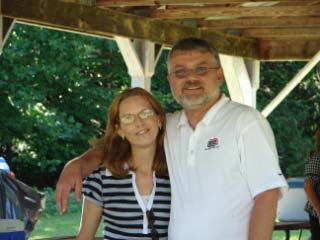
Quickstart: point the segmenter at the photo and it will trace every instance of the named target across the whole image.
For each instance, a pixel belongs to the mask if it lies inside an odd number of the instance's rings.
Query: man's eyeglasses
[[[159,237],[158,232],[155,227],[154,222],[155,224],[155,218],[154,214],[152,210],[150,210],[146,212],[147,217],[148,221],[148,226],[150,230],[151,234],[151,239],[154,240],[159,240]]]
[[[153,110],[149,109],[145,109],[136,114],[126,114],[120,117],[120,119],[121,123],[126,124],[130,124],[134,122],[135,122],[136,118],[138,117],[142,120],[148,119],[149,118],[153,116],[154,116],[155,112]]]
[[[193,69],[189,69],[181,68],[177,69],[169,74],[176,76],[174,77],[179,78],[183,78],[187,77],[190,73],[192,73],[199,76],[204,76],[210,71],[208,70],[214,69],[218,69],[221,67],[211,67],[203,66],[199,66]]]

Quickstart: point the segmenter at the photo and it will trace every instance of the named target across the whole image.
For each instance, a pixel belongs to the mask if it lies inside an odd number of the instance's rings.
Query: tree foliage
[[[0,112],[1,116],[0,123],[2,127],[0,129],[1,143],[10,147],[15,154],[9,161],[20,177],[33,184],[39,184],[39,178],[46,184],[52,185],[57,176],[59,169],[65,161],[81,153],[88,148],[88,139],[97,135],[104,129],[107,109],[114,95],[124,86],[131,82],[126,72],[126,66],[116,45],[113,41],[35,27],[17,24],[14,28],[0,59],[0,87],[1,105]]]
[[[7,160],[19,178],[24,180],[28,184],[40,187],[54,185],[64,163],[88,149],[88,139],[101,135],[106,124],[106,115],[110,102],[120,89],[130,85],[130,81],[124,61],[114,41],[24,25],[16,24],[0,58],[0,125],[0,144],[7,146]],[[281,166],[287,176],[301,176],[303,172],[303,165],[308,153],[312,147],[311,137],[312,131],[319,122],[320,118],[319,108],[320,92],[319,81],[313,71],[268,118],[274,130],[280,157]],[[267,62],[261,64],[261,86],[258,92],[258,109],[262,110],[296,73],[305,64],[300,62]],[[160,101],[167,111],[171,112],[181,108],[172,97],[170,89],[166,79],[167,74],[166,61],[168,51],[164,51],[159,61],[152,79],[152,92]],[[225,85],[223,90],[227,93]]]
[[[313,147],[312,137],[316,128],[319,127],[320,119],[320,82],[314,69],[303,80],[285,99],[270,115],[268,119],[274,131],[276,139],[280,160],[280,164],[286,176],[303,176],[304,172],[304,165]],[[257,95],[258,103],[258,109],[262,110],[286,85],[298,72],[307,62],[266,62],[261,64],[261,86]]]

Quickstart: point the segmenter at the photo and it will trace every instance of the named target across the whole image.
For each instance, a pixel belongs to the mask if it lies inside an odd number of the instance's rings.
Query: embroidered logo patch
[[[209,140],[205,149],[206,150],[208,150],[214,148],[219,148],[219,139],[216,137],[214,138],[209,139]]]

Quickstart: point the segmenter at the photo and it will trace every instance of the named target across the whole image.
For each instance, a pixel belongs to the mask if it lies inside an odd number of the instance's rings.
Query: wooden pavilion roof
[[[320,49],[320,0],[181,0],[57,0],[0,0],[1,4],[0,14],[3,16],[4,30],[6,25],[14,20],[25,23],[37,24],[43,26],[112,38],[117,35],[133,39],[149,40],[156,43],[163,44],[169,47],[179,39],[192,36],[201,37],[211,42],[221,53],[260,60],[304,60],[312,58]]]

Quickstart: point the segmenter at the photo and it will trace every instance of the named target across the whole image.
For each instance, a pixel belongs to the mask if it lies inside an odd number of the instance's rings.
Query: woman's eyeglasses
[[[150,210],[146,212],[147,217],[148,221],[148,226],[150,230],[151,234],[151,236],[152,240],[159,240],[159,237],[158,232],[155,227],[154,222],[155,224],[155,218],[154,214],[152,210]]]
[[[120,119],[121,123],[126,124],[130,124],[134,122],[137,118],[137,117],[142,120],[148,119],[149,118],[153,116],[154,116],[155,112],[153,110],[149,109],[143,109],[143,110],[136,114],[126,114],[120,117]]]

